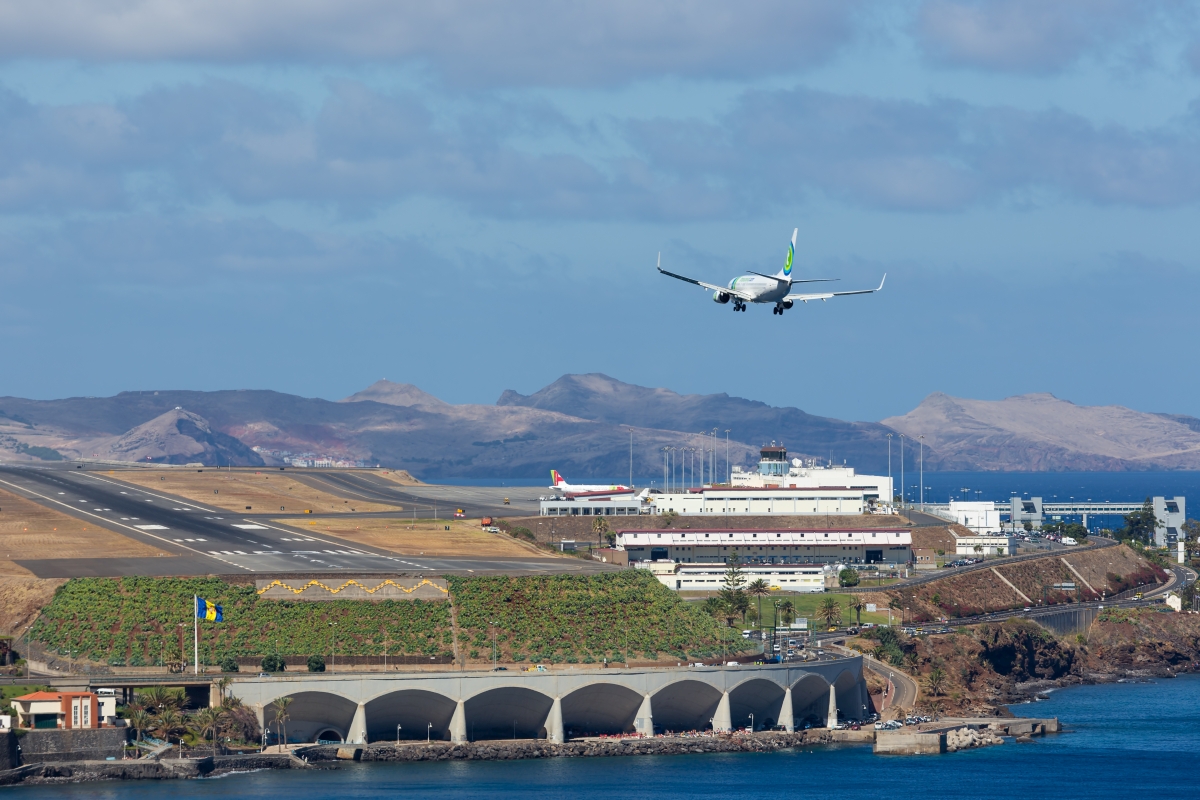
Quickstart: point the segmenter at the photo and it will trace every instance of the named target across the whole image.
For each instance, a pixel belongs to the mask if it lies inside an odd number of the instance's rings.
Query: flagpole
[[[194,594],[193,610],[194,632],[194,674],[198,675],[198,596]]]

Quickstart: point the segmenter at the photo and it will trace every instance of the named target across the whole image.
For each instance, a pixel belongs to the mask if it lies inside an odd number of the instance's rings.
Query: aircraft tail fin
[[[565,483],[565,481],[557,470],[551,469],[552,484],[554,487],[558,487],[561,484]]]
[[[775,276],[791,283],[791,278],[794,260],[795,250],[798,234],[798,228],[796,228],[793,233],[783,269]]]

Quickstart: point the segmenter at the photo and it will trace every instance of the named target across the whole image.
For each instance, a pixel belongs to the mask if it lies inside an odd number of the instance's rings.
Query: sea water
[[[1017,716],[1060,717],[1069,732],[1041,737],[1031,744],[1007,744],[939,756],[875,756],[868,745],[815,746],[773,753],[394,764],[348,764],[335,771],[264,771],[191,781],[103,783],[8,790],[15,796],[45,797],[156,798],[370,798],[400,796],[453,800],[568,797],[574,800],[709,798],[819,797],[901,800],[940,798],[1039,798],[1105,800],[1115,797],[1191,797],[1196,784],[1194,756],[1200,731],[1200,675],[1169,680],[1076,687],[1053,692],[1047,701],[1012,707]]]

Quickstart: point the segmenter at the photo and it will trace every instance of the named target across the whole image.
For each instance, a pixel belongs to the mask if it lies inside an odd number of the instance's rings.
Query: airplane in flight
[[[795,247],[799,228],[793,232],[785,264],[782,270],[773,276],[747,270],[749,274],[734,278],[724,287],[704,282],[661,269],[661,252],[658,257],[658,269],[660,273],[714,292],[713,301],[719,304],[725,304],[733,300],[733,311],[745,311],[747,303],[774,303],[773,314],[781,315],[798,301],[806,303],[812,300],[826,300],[834,297],[872,293],[882,290],[886,277],[886,273],[876,289],[818,293],[792,293],[793,284],[828,282],[839,279],[793,279],[792,275]]]
[[[609,492],[607,491],[620,492],[624,492],[631,491],[630,487],[615,484],[597,485],[579,485],[569,484],[557,470],[551,469],[552,485],[548,488],[568,493]]]

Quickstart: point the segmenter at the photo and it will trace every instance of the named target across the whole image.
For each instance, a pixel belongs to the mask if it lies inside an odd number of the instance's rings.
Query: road
[[[213,507],[118,481],[111,477],[86,470],[31,468],[0,465],[0,486],[40,504],[151,545],[172,558],[104,558],[102,551],[89,558],[20,560],[16,562],[41,578],[134,575],[157,576],[165,575],[312,572],[403,573],[506,573],[511,574],[590,573],[613,570],[609,565],[577,559],[438,557],[412,556],[364,546]]]

